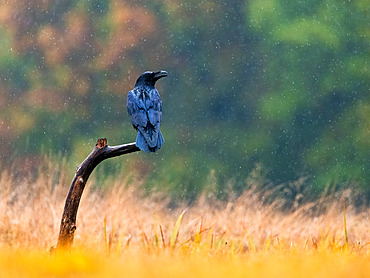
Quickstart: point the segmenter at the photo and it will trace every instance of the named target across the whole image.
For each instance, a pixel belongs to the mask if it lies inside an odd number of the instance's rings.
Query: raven
[[[154,86],[157,80],[168,75],[167,71],[159,71],[155,72],[147,71],[142,74],[137,80],[134,89],[128,92],[127,101],[127,107],[128,113],[131,117],[133,127],[138,131],[136,142],[136,146],[140,149],[147,152],[154,152],[161,148],[164,143],[164,139],[160,131],[160,125],[162,118],[162,102],[159,94]]]

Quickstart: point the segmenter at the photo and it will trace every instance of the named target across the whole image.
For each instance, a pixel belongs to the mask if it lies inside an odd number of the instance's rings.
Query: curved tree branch
[[[74,235],[76,228],[76,217],[81,197],[87,181],[94,168],[101,162],[106,159],[138,151],[140,151],[140,149],[136,147],[135,143],[125,144],[111,147],[107,145],[107,138],[102,139],[98,139],[96,144],[93,150],[83,162],[77,167],[76,172],[68,193],[61,222],[57,246],[56,249],[70,249],[73,243]]]

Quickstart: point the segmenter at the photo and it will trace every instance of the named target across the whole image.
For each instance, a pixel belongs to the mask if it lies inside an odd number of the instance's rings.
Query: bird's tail
[[[161,148],[164,143],[164,138],[161,132],[159,131],[157,139],[157,144],[152,147],[148,145],[148,143],[142,133],[139,131],[137,135],[136,144],[137,147],[143,151],[148,152],[154,152]]]
[[[163,136],[161,132],[162,131],[159,131],[157,145],[157,149],[160,149],[164,143],[165,141]]]
[[[158,141],[159,133],[160,133],[159,126],[157,127],[155,127],[149,123],[148,123],[146,127],[144,129],[145,132],[143,134],[146,139],[146,141],[150,148],[154,148],[158,145]]]
[[[150,152],[150,150],[148,144],[146,142],[145,138],[140,131],[139,131],[137,135],[136,142],[136,146],[141,150],[146,152]]]

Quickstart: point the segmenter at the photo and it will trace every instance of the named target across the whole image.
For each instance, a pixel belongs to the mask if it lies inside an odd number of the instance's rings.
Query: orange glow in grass
[[[0,231],[0,277],[279,277],[367,277],[370,272],[370,225],[368,220],[369,208],[357,213],[352,206],[343,207],[345,199],[320,201],[320,208],[325,209],[325,213],[317,213],[312,209],[316,204],[307,204],[293,211],[284,213],[273,205],[262,205],[256,192],[248,191],[231,202],[222,202],[204,197],[191,207],[180,205],[175,209],[169,209],[167,198],[155,195],[147,197],[138,190],[140,183],[130,181],[130,188],[124,177],[115,177],[115,181],[107,181],[113,186],[104,191],[91,190],[92,180],[84,193],[78,214],[76,235],[72,252],[58,252],[51,254],[47,251],[56,242],[69,179],[61,174],[56,185],[54,175],[40,175],[36,181],[16,181],[4,171],[0,177],[0,208],[1,212]]]
[[[0,270],[3,277],[190,277],[311,277],[367,277],[370,270],[370,257],[368,253],[362,254],[343,252],[323,252],[275,250],[271,252],[260,251],[255,253],[232,255],[224,250],[212,255],[205,249],[189,254],[182,254],[181,249],[175,251],[163,250],[156,250],[159,252],[149,252],[145,249],[128,251],[120,255],[114,254],[108,256],[101,252],[89,250],[79,251],[75,250],[70,253],[59,252],[53,255],[39,251],[24,251],[2,250],[0,257]]]

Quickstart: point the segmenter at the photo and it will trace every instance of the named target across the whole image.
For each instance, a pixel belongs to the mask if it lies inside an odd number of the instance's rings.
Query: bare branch
[[[140,149],[136,147],[135,143],[126,144],[110,147],[107,143],[107,138],[102,139],[98,139],[96,144],[93,150],[83,162],[78,166],[67,196],[61,222],[59,236],[57,245],[57,249],[70,249],[73,243],[74,235],[76,228],[76,217],[81,197],[87,181],[90,175],[97,165],[106,159],[119,156],[133,152],[140,151]]]

